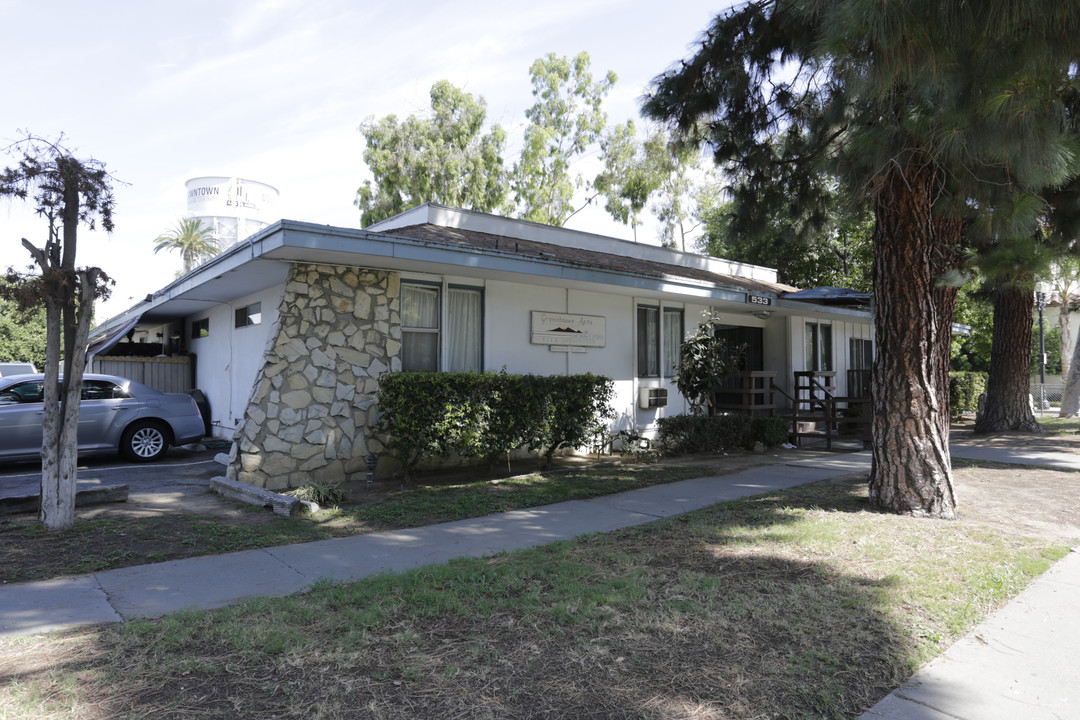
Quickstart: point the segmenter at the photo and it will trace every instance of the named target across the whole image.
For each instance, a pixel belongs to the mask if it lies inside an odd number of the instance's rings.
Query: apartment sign
[[[606,347],[606,317],[598,316],[531,311],[531,344],[568,347]]]

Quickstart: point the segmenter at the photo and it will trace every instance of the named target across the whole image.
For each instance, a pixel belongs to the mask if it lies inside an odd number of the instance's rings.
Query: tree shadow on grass
[[[649,525],[484,559],[463,560],[350,584],[323,584],[302,595],[106,629],[89,641],[93,647],[51,667],[0,679],[38,688],[40,697],[77,679],[77,706],[102,709],[100,716],[280,718],[762,718],[855,717],[904,680],[913,669],[913,636],[891,615],[889,597],[898,579],[842,570],[817,544],[785,543],[781,538],[817,522],[806,514],[834,514],[828,520],[841,525],[865,509],[856,486],[822,484],[724,504]]]

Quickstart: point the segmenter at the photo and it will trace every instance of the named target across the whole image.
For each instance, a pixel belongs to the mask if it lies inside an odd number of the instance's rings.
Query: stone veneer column
[[[389,370],[400,370],[400,280],[396,273],[333,266],[293,264],[281,303],[277,331],[266,347],[262,369],[258,372],[241,427],[236,431],[227,477],[273,490],[296,487],[313,480],[339,480],[366,467],[367,454],[381,452],[383,446],[366,431],[374,421],[374,407],[379,375]]]

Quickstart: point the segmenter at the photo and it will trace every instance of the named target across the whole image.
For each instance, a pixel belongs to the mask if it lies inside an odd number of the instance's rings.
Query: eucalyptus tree
[[[105,231],[113,231],[113,180],[100,161],[78,159],[63,144],[29,136],[8,148],[9,153],[18,156],[18,162],[0,172],[0,195],[33,202],[36,213],[46,221],[46,237],[41,247],[24,238],[21,243],[33,259],[34,270],[24,276],[9,270],[7,280],[16,284],[13,296],[23,309],[43,303],[46,316],[46,354],[44,368],[44,393],[40,519],[46,530],[62,530],[73,526],[77,464],[77,434],[85,354],[95,299],[107,297],[111,281],[99,267],[80,268],[75,265],[79,225],[93,229],[99,224]],[[64,383],[60,386],[61,364]]]
[[[617,80],[615,73],[610,71],[600,80],[593,79],[588,52],[582,52],[571,59],[550,53],[534,62],[530,69],[532,92],[535,102],[525,113],[529,122],[525,130],[521,154],[509,177],[518,217],[540,223],[561,226],[582,207],[574,207],[575,192],[582,187],[588,195],[595,196],[592,183],[580,172],[574,172],[573,164],[598,144],[607,123],[607,116],[602,107],[603,100]]]
[[[874,212],[875,335],[873,446],[870,498],[876,506],[914,515],[953,517],[957,508],[948,449],[949,417],[947,383],[951,323],[955,304],[965,218],[974,211],[990,212],[1004,192],[1038,202],[1032,194],[1075,176],[1075,156],[1063,130],[1061,91],[1076,68],[1080,5],[1013,0],[942,3],[929,0],[756,0],[717,18],[702,37],[699,52],[658,78],[645,105],[646,115],[670,122],[684,138],[710,145],[716,160],[753,189],[781,186],[796,200],[813,195],[812,178],[823,171],[860,190]]]
[[[154,252],[167,251],[179,251],[183,265],[179,275],[187,274],[203,261],[215,257],[222,249],[213,233],[213,229],[196,218],[180,219],[171,230],[158,236],[155,240]]]
[[[486,212],[501,208],[509,191],[508,174],[502,158],[506,143],[506,132],[497,123],[485,131],[486,101],[454,86],[446,80],[439,80],[430,89],[430,117],[411,115],[403,121],[392,114],[377,120],[370,116],[359,128],[367,143],[363,157],[374,177],[374,183],[367,181],[358,189],[355,203],[362,212],[361,223],[366,226],[392,216],[418,204],[433,202]]]
[[[636,242],[641,215],[651,197],[658,189],[662,181],[662,160],[667,151],[664,135],[655,133],[647,136],[643,142],[638,140],[634,122],[629,120],[624,124],[616,125],[604,132],[600,144],[604,168],[596,177],[593,184],[598,195],[602,195],[606,199],[605,209],[614,220],[631,225]]]
[[[699,167],[699,154],[693,146],[669,140],[666,145],[667,151],[661,154],[659,160],[659,183],[651,209],[659,222],[658,238],[665,247],[677,248],[686,253],[688,235],[702,225],[705,210],[715,204],[719,184],[712,172]]]
[[[1055,259],[1047,281],[1052,295],[1057,297],[1059,302],[1058,327],[1062,352],[1061,361],[1061,373],[1064,379],[1068,376],[1071,365],[1071,353],[1074,343],[1070,321],[1070,317],[1076,308],[1072,299],[1080,290],[1080,258],[1073,256],[1066,256]]]

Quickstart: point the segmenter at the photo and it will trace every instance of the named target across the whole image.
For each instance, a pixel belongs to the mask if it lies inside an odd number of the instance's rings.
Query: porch
[[[776,383],[777,371],[746,371],[738,373],[731,382],[732,386],[717,394],[716,408],[722,411],[785,417],[790,419],[793,444],[800,448],[810,441],[824,442],[826,449],[833,449],[834,441],[861,441],[865,448],[871,440],[871,385],[870,370],[846,370],[847,395],[837,395],[836,371],[795,371],[789,393]]]

